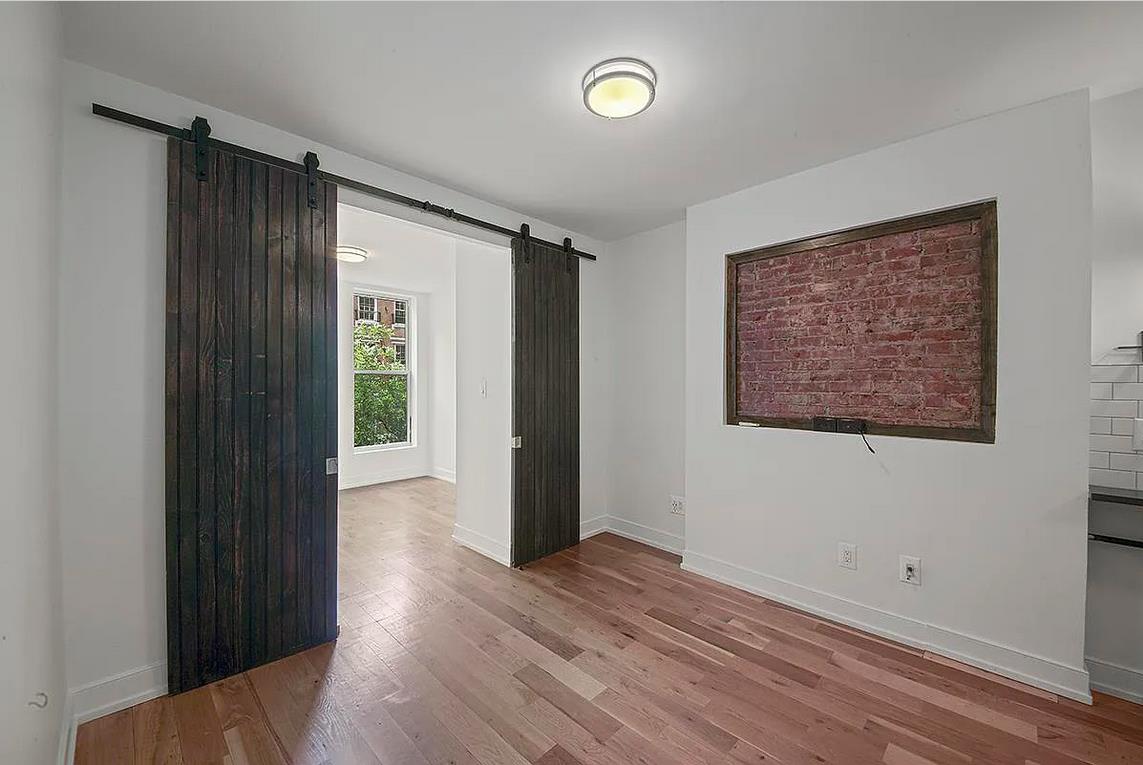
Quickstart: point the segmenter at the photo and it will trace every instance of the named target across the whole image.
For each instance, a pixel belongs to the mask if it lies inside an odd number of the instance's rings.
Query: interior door
[[[166,347],[166,510],[169,690],[176,694],[334,638],[336,631],[336,475],[326,471],[327,458],[336,457],[336,186],[320,181],[311,189],[305,175],[210,148],[203,166],[196,161],[196,143],[170,138],[168,148]]]
[[[576,255],[520,237],[513,240],[513,431],[515,438],[512,463],[513,499],[512,564],[521,566],[579,542],[580,469],[579,462],[579,263]]]

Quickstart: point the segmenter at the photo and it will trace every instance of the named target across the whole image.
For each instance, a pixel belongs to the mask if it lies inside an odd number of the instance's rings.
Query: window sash
[[[354,369],[354,375],[389,375],[408,376],[409,373],[407,369],[393,370],[358,370]]]
[[[354,349],[362,342],[382,359],[381,348],[394,348],[387,355],[393,356],[396,363],[390,369],[357,369],[356,364],[356,352],[352,371],[354,384],[354,450],[369,451],[397,447],[406,447],[414,443],[415,397],[412,361],[409,351],[410,337],[391,337],[384,343],[368,339],[354,341]],[[353,316],[355,324],[370,324],[387,326],[401,334],[409,334],[408,326],[410,301],[380,292],[358,292],[353,292]],[[358,415],[362,414],[367,421],[373,413],[365,410],[357,411],[357,389],[371,380],[377,385],[390,378],[404,378],[404,383],[392,383],[393,387],[402,386],[404,390],[404,440],[386,440],[403,434],[396,424],[386,425],[384,420],[400,416],[397,411],[387,407],[378,424],[364,422],[358,428]],[[377,443],[357,443],[359,435],[363,441],[381,440]],[[371,375],[374,377],[358,377],[358,375]]]

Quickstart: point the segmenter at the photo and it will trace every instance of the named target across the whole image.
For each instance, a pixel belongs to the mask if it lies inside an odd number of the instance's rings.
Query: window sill
[[[358,455],[382,452],[406,450],[416,448],[415,442],[399,442],[401,443],[384,444],[372,446],[353,447],[353,454]]]

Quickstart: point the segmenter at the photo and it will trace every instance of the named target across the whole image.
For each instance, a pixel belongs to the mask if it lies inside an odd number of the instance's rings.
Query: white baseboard
[[[455,523],[452,538],[454,542],[473,550],[505,566],[511,566],[510,552],[507,545],[482,534]]]
[[[66,696],[60,722],[60,728],[57,752],[57,765],[73,765],[74,759],[77,725],[72,714],[70,698]]]
[[[69,690],[68,701],[72,717],[80,724],[166,694],[167,690],[167,667],[165,661],[127,671],[111,677]]]
[[[430,474],[426,468],[408,468],[406,469],[385,471],[355,476],[339,475],[339,490],[349,489],[390,482],[426,476]]]
[[[71,765],[74,758],[76,730],[81,724],[167,694],[167,670],[166,661],[153,664],[131,670],[69,690],[65,703],[64,716],[65,730],[61,731],[59,758],[60,765]]]
[[[1091,678],[1091,688],[1138,704],[1143,704],[1143,669],[1132,668],[1088,656],[1086,662]]]
[[[598,516],[580,522],[580,541],[604,532],[608,530],[608,516]]]
[[[431,472],[432,477],[455,484],[456,482],[456,474],[455,470],[441,467],[434,467]]]
[[[921,621],[867,606],[692,551],[683,552],[683,569],[840,623],[905,644],[926,650],[1052,692],[1086,703],[1092,703],[1087,669],[1067,666],[1059,662]]]
[[[612,516],[599,516],[580,522],[580,540],[602,533],[607,532],[660,549],[677,554],[682,554],[684,547],[684,540],[680,536]]]
[[[676,554],[682,555],[685,546],[684,539],[680,536],[612,516],[608,516],[608,530],[620,536],[660,549]]]

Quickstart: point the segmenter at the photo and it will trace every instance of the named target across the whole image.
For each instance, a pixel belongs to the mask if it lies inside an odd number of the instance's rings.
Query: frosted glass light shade
[[[585,106],[594,114],[609,119],[619,119],[633,116],[646,110],[655,99],[656,73],[647,63],[631,58],[615,58],[600,63],[591,68],[584,77],[582,85]]]
[[[369,253],[366,249],[359,247],[347,245],[338,245],[336,248],[336,258],[340,261],[350,263],[359,263],[364,262],[369,258]]]

